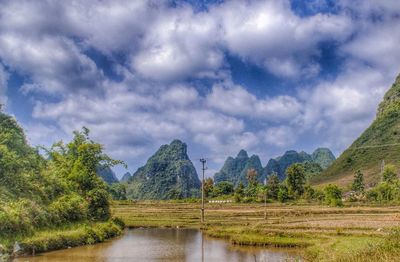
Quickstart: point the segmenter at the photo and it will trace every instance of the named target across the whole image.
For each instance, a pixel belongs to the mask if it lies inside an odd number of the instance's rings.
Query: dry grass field
[[[113,206],[113,213],[123,219],[128,227],[183,227],[200,228],[209,236],[225,238],[238,245],[253,245],[302,248],[305,260],[326,261],[373,261],[377,260],[358,260],[366,251],[370,252],[381,247],[389,237],[394,228],[400,227],[400,208],[396,206],[347,206],[339,208],[313,205],[292,205],[268,204],[266,208],[261,204],[244,204],[228,203],[224,204],[206,203],[205,224],[200,224],[200,203],[183,203],[162,201],[156,202],[148,202],[116,202]],[[396,250],[392,250],[386,254],[379,254],[388,256],[386,261],[392,261],[393,256],[397,256]],[[369,258],[373,259],[373,254],[369,254]],[[264,211],[268,215],[264,219]]]

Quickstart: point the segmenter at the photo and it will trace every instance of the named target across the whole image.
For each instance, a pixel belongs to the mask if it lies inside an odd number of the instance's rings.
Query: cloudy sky
[[[47,145],[59,139],[69,140],[72,131],[85,126],[91,129],[92,137],[103,144],[110,155],[129,163],[129,171],[135,171],[159,146],[177,138],[187,142],[190,156],[199,168],[198,157],[209,158],[210,175],[221,166],[227,155],[236,155],[241,148],[260,155],[263,163],[289,149],[311,151],[320,146],[330,147],[337,156],[365,129],[374,118],[377,105],[400,71],[400,0],[349,0],[335,1],[331,0],[209,1],[138,1],[38,1],[0,0],[0,100],[5,106],[7,112],[14,115],[25,129],[32,145]],[[125,171],[121,168],[116,168],[118,176]]]

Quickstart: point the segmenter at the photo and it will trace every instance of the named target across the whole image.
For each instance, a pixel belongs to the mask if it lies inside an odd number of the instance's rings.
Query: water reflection
[[[64,261],[62,262],[99,261],[115,262],[124,261],[206,261],[230,262],[265,261],[271,262],[278,261],[284,261],[288,258],[292,258],[296,256],[287,250],[277,249],[273,250],[269,249],[236,247],[231,245],[225,241],[213,239],[206,237],[198,230],[184,229],[154,229],[137,229],[127,230],[125,234],[121,237],[108,242],[98,244],[45,253],[34,257],[30,257],[15,259],[16,262],[29,261],[33,262],[40,261]]]

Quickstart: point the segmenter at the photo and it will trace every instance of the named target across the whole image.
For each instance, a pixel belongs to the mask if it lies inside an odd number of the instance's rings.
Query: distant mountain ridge
[[[268,177],[270,175],[275,172],[278,176],[280,180],[284,179],[286,175],[286,169],[293,164],[298,163],[304,163],[306,162],[318,164],[323,169],[327,168],[331,164],[332,164],[335,159],[335,157],[331,151],[327,148],[317,148],[311,155],[303,151],[299,152],[292,150],[286,151],[283,155],[278,157],[274,159],[270,159],[267,164],[264,170],[264,177]]]
[[[109,167],[98,167],[97,169],[97,173],[106,183],[110,185],[114,183],[118,183],[119,181],[112,169]]]
[[[246,176],[248,170],[252,168],[256,170],[261,176],[263,169],[260,159],[257,155],[253,155],[249,158],[246,151],[242,149],[235,158],[231,157],[227,158],[221,170],[214,175],[214,182],[217,183],[224,181],[232,182],[236,187],[241,181],[243,184],[247,184],[247,180]]]
[[[258,178],[259,182],[264,182],[266,178],[273,173],[277,174],[280,180],[284,180],[286,175],[285,174],[287,168],[295,163],[304,163],[304,166],[308,167],[312,167],[313,171],[311,176],[315,176],[317,172],[321,171],[330,165],[335,159],[335,157],[331,151],[327,148],[317,148],[311,155],[303,151],[299,152],[292,150],[287,151],[281,156],[270,159],[263,169],[259,156],[255,155],[249,157],[246,151],[242,149],[235,158],[231,157],[227,158],[221,170],[214,175],[214,182],[217,183],[224,181],[232,182],[236,186],[241,182],[246,185],[247,183],[247,171],[251,168],[255,169],[259,175]]]
[[[126,172],[122,177],[120,181],[120,182],[125,183],[130,181],[128,180],[130,180],[132,176],[130,172]]]
[[[372,123],[352,144],[349,148],[345,150],[335,162],[323,172],[322,176],[313,180],[315,184],[335,183],[341,185],[347,185],[351,183],[355,172],[359,170],[363,173],[366,183],[371,185],[377,183],[381,177],[380,171],[382,163],[395,165],[397,169],[400,169],[400,78],[399,74],[394,83],[384,96],[383,100],[378,106],[376,118]]]
[[[197,194],[201,184],[194,166],[187,154],[187,145],[179,140],[174,140],[168,145],[162,145],[155,154],[149,158],[146,164],[138,169],[128,183],[127,190],[127,194],[129,198],[138,199],[166,199],[187,198]]]

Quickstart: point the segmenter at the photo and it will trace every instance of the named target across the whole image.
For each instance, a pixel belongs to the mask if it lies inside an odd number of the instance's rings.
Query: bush
[[[285,185],[281,185],[278,192],[278,201],[284,203],[282,202],[287,202],[285,201],[289,200],[289,196],[288,189]]]
[[[329,184],[329,185],[325,187],[324,191],[325,195],[325,202],[327,205],[336,206],[341,206],[343,205],[342,200],[342,192],[340,188],[336,185]]]
[[[88,205],[86,201],[81,196],[76,193],[72,193],[61,197],[57,199],[50,204],[49,209],[52,214],[56,215],[56,219],[55,223],[71,222],[76,221],[85,220],[88,216]]]

